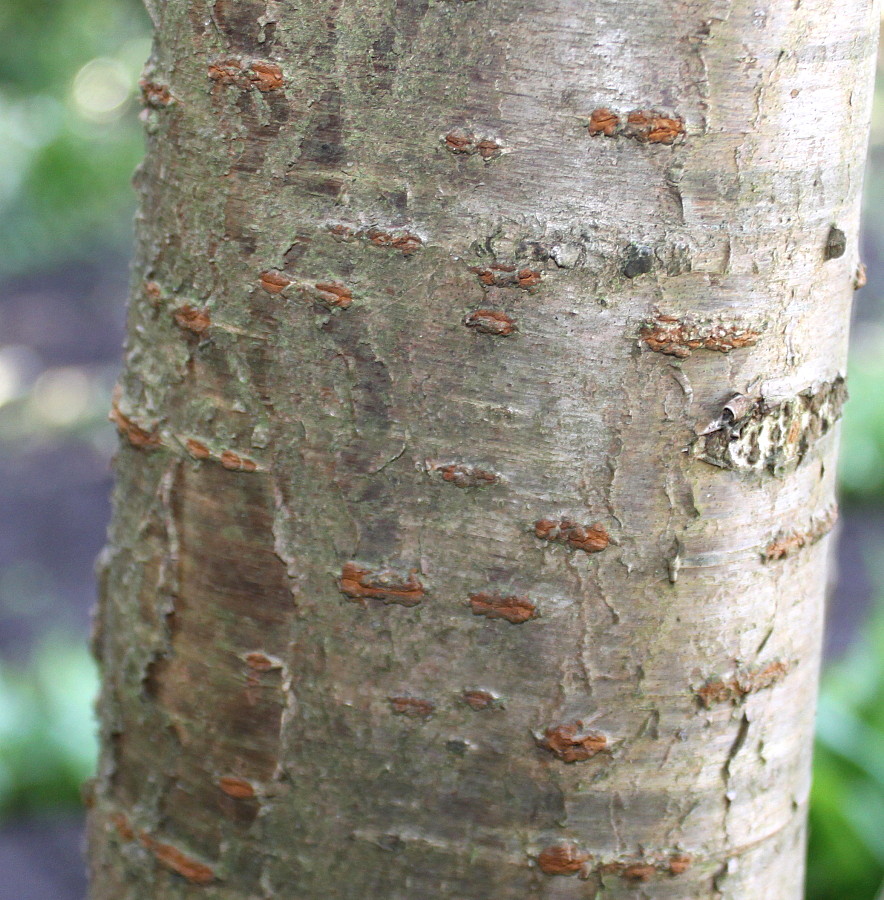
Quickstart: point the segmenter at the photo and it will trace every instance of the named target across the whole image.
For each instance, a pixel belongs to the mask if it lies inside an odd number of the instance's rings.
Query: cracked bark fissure
[[[799,899],[828,537],[812,523],[832,520],[838,404],[826,400],[843,373],[879,12],[868,0],[594,0],[308,0],[151,0],[157,40],[144,77],[148,153],[136,179],[141,201],[125,367],[112,416],[121,434],[113,524],[103,562],[94,648],[103,668],[101,762],[89,794],[92,900],[139,898],[444,900],[614,898]],[[659,320],[678,330],[677,353],[653,352],[642,329]],[[723,341],[751,323],[752,339]]]

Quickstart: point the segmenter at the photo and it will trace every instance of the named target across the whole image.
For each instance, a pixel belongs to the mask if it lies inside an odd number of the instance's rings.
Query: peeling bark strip
[[[747,695],[771,687],[782,679],[789,670],[788,664],[778,661],[774,661],[763,666],[740,669],[732,676],[727,678],[716,676],[710,678],[699,688],[694,690],[704,708],[711,708],[715,703],[738,702]]]
[[[836,505],[832,505],[819,515],[810,520],[810,524],[803,530],[779,534],[765,549],[763,556],[764,561],[780,560],[792,555],[804,548],[816,543],[829,533],[836,524],[838,517],[838,510]]]
[[[481,333],[503,336],[508,336],[518,330],[515,321],[505,313],[494,310],[482,309],[469,314],[463,321],[464,325]]]
[[[644,323],[640,329],[640,339],[650,350],[682,359],[690,357],[693,350],[703,349],[727,353],[732,350],[752,346],[757,342],[760,331],[733,323],[727,323],[720,321],[696,320],[690,317],[677,317],[658,314],[653,321]]]
[[[427,463],[428,471],[439,475],[443,481],[461,488],[481,487],[498,483],[501,479],[497,474],[479,467],[465,464],[449,464]]]
[[[568,843],[551,846],[542,851],[537,858],[537,865],[545,875],[573,875],[585,871],[585,867],[591,856],[587,853],[580,850],[576,845]]]
[[[788,467],[800,463],[817,440],[828,432],[840,417],[847,393],[843,377],[838,376],[835,380],[801,392],[794,399],[773,403],[739,394],[726,404],[720,417],[704,429],[693,446],[693,453],[696,458],[720,468],[768,472],[778,476]]]
[[[163,866],[180,875],[193,884],[204,885],[212,883],[216,878],[214,870],[208,866],[170,844],[159,841],[145,832],[140,832],[138,837],[143,846],[150,851]]]
[[[344,565],[341,576],[338,583],[342,592],[348,597],[355,600],[378,599],[387,604],[393,603],[409,607],[418,605],[424,597],[424,589],[417,577],[417,569],[413,570],[406,575],[390,570],[374,571],[361,567],[356,563],[351,562]]]
[[[564,544],[574,549],[582,550],[588,553],[597,553],[603,551],[610,542],[610,537],[602,525],[598,523],[590,526],[581,526],[566,518],[557,521],[550,519],[541,519],[534,523],[534,535],[542,540]]]
[[[526,598],[515,596],[502,596],[497,594],[482,592],[470,596],[469,601],[473,614],[491,619],[501,618],[513,624],[520,624],[537,617],[536,605]]]
[[[658,112],[637,110],[621,116],[607,108],[597,108],[590,116],[588,123],[589,135],[596,136],[602,135],[608,137],[622,136],[644,143],[653,143],[672,144],[677,138],[685,133],[684,122],[681,118],[669,116]]]
[[[254,60],[248,61],[236,58],[218,59],[210,64],[208,70],[209,78],[216,83],[226,85],[235,85],[243,89],[253,88],[263,93],[282,89],[284,81],[283,73],[278,65],[262,60]]]
[[[584,761],[590,759],[600,753],[609,749],[609,743],[606,736],[598,732],[585,730],[583,721],[579,720],[572,722],[548,727],[538,742],[539,746],[548,751],[564,762],[569,763]]]

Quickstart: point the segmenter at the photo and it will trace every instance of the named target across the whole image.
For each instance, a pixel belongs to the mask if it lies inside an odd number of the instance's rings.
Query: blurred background
[[[0,7],[0,425],[0,891],[0,900],[80,900],[86,894],[81,849],[82,821],[79,787],[92,768],[95,751],[91,702],[98,682],[85,642],[95,593],[92,562],[102,546],[109,512],[110,462],[117,438],[106,417],[122,344],[134,199],[128,182],[143,150],[137,98],[140,69],[149,52],[148,20],[139,0],[2,0]],[[826,665],[818,725],[807,896],[811,900],[884,900],[884,401],[884,72],[880,71],[871,144],[862,256],[868,267],[869,285],[857,294],[841,469],[842,517],[826,647]]]

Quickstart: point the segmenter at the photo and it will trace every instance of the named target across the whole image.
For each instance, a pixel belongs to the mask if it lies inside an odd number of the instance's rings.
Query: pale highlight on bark
[[[868,0],[659,0],[309,0],[150,0],[157,41],[142,82],[149,153],[136,179],[142,200],[125,369],[111,415],[121,434],[114,521],[104,557],[94,648],[103,668],[101,762],[90,793],[92,900],[291,898],[295,900],[583,900],[589,898],[796,900],[802,895],[805,815],[850,298],[858,275],[857,230],[879,12]]]

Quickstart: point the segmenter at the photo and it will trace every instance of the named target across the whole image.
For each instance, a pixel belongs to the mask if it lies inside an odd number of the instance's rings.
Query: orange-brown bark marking
[[[668,863],[669,872],[673,875],[678,875],[682,874],[690,868],[693,861],[691,856],[687,854],[675,854],[669,858]]]
[[[445,136],[444,141],[447,149],[455,153],[469,153],[472,147],[474,140],[474,135],[452,132]]]
[[[582,550],[588,553],[595,553],[603,551],[609,544],[610,538],[604,527],[599,523],[589,526],[581,526],[566,518],[557,521],[546,519],[537,520],[534,525],[534,534],[540,539],[564,544],[573,548]]]
[[[258,90],[265,93],[270,91],[280,89],[283,85],[283,73],[279,66],[274,64],[260,61],[255,61],[250,65],[251,71],[250,79]]]
[[[209,78],[217,83],[226,84],[231,84],[237,81],[242,75],[242,66],[239,60],[231,58],[216,60],[209,64],[208,69],[208,74]]]
[[[111,815],[110,819],[121,839],[125,841],[131,841],[135,839],[135,834],[128,819],[124,814],[118,812]]]
[[[539,284],[542,278],[541,272],[528,268],[519,269],[515,266],[503,264],[495,264],[488,266],[470,266],[470,271],[477,275],[482,283],[489,286],[506,287],[516,287],[528,290]]]
[[[489,138],[477,140],[474,134],[467,132],[451,132],[443,138],[444,147],[454,154],[469,155],[477,154],[487,161],[498,157],[502,154],[503,147],[496,140]]]
[[[215,873],[210,867],[189,856],[173,846],[156,840],[145,832],[140,832],[138,837],[143,846],[150,851],[161,864],[185,878],[189,882],[202,885],[209,884],[215,880]]]
[[[196,335],[201,335],[208,329],[211,324],[209,312],[205,309],[198,309],[189,305],[185,305],[173,311],[173,316],[176,323],[183,329],[191,332]]]
[[[424,596],[424,589],[417,577],[417,570],[413,570],[406,575],[388,570],[377,572],[364,568],[353,562],[344,564],[339,582],[340,589],[346,596],[355,600],[376,599],[409,607],[418,605]]]
[[[248,667],[256,671],[263,672],[271,670],[278,665],[264,654],[259,652],[249,652],[244,658]]]
[[[194,459],[201,460],[209,458],[211,454],[208,447],[195,439],[188,439],[185,444],[187,451]]]
[[[273,294],[281,293],[287,287],[292,283],[292,280],[280,273],[275,271],[265,271],[260,276],[260,286],[267,292]]]
[[[435,704],[428,700],[406,696],[388,697],[393,714],[402,715],[412,718],[427,718],[435,711]]]
[[[763,556],[765,561],[780,560],[816,543],[832,530],[838,518],[837,507],[833,506],[811,522],[808,528],[778,536],[765,549]]]
[[[475,145],[478,153],[483,159],[487,160],[495,158],[501,154],[502,148],[496,141],[489,139],[485,139],[480,141]]]
[[[110,421],[114,423],[120,434],[126,438],[134,448],[149,450],[161,445],[159,435],[155,432],[149,432],[137,425],[118,409],[115,401],[112,406],[108,417]]]
[[[549,875],[574,875],[584,870],[585,865],[590,858],[589,854],[582,851],[573,844],[559,844],[547,848],[540,853],[537,858],[538,865],[542,872]]]
[[[325,305],[331,307],[336,307],[344,309],[349,308],[353,301],[353,297],[351,291],[343,285],[331,282],[325,282],[314,284],[319,300]]]
[[[598,108],[591,113],[587,124],[590,135],[594,136],[603,135],[607,137],[623,136],[644,143],[654,143],[671,144],[685,132],[684,123],[681,118],[664,115],[655,111],[635,110],[628,113],[624,122],[622,116],[607,108]]]
[[[599,871],[605,874],[614,874],[618,875],[627,881],[643,883],[649,881],[658,871],[656,866],[649,863],[639,862],[626,863],[624,862],[612,862],[600,866]]]
[[[692,856],[685,854],[674,854],[667,858],[647,860],[617,860],[600,865],[598,871],[603,874],[612,874],[617,875],[630,882],[643,883],[650,881],[655,875],[666,875],[677,876],[682,874],[692,866]]]
[[[680,320],[667,316],[658,316],[655,321],[643,324],[640,330],[640,339],[653,351],[683,359],[689,357],[694,350],[702,349],[727,353],[732,350],[752,346],[757,342],[760,332],[734,324],[693,322],[689,320]]]
[[[668,117],[652,111],[635,111],[628,114],[625,131],[626,135],[642,142],[671,144],[679,135],[684,133],[684,125],[682,119]]]
[[[585,731],[581,720],[549,727],[545,730],[540,746],[565,762],[569,763],[588,760],[603,751],[609,748],[608,740],[605,735],[595,732]]]
[[[168,86],[147,80],[142,79],[139,84],[144,104],[148,107],[156,109],[161,109],[169,106],[176,101]]]
[[[491,619],[503,619],[514,624],[520,624],[537,617],[535,604],[526,598],[515,596],[503,596],[486,592],[470,595],[469,601],[473,614]]]
[[[494,695],[486,691],[480,690],[464,690],[462,693],[462,700],[473,709],[478,711],[485,710],[491,707],[495,704],[495,699]]]
[[[225,794],[236,799],[247,799],[255,796],[255,791],[253,785],[244,779],[234,776],[222,776],[218,781],[218,786]]]
[[[342,224],[327,225],[328,230],[333,238],[340,242],[349,242],[354,241],[357,235],[354,230],[347,226]]]
[[[282,88],[284,82],[283,73],[280,67],[276,64],[261,60],[254,60],[247,63],[240,59],[234,58],[226,58],[212,61],[208,67],[208,77],[217,83],[226,85],[235,84],[243,89],[253,88],[261,92],[265,93]]]
[[[495,473],[473,466],[457,464],[431,466],[433,470],[439,473],[443,480],[460,488],[477,487],[496,483],[500,480]]]
[[[229,450],[224,450],[219,457],[220,464],[226,469],[233,471],[253,472],[257,470],[257,465],[253,460],[240,456],[234,452]]]
[[[604,108],[600,108],[593,111],[589,120],[589,128],[590,134],[601,134],[607,136],[613,136],[620,125],[620,117],[610,109]]]
[[[466,326],[472,328],[481,333],[494,335],[507,336],[517,331],[516,323],[511,317],[504,313],[496,310],[480,309],[466,316],[462,323]]]
[[[423,243],[419,236],[409,233],[395,234],[377,229],[369,229],[364,234],[373,245],[397,250],[407,256],[419,249]]]
[[[770,687],[782,679],[788,671],[788,665],[780,661],[774,661],[762,667],[740,670],[731,678],[723,678],[716,676],[709,679],[699,688],[694,691],[704,708],[710,708],[714,703],[737,702],[747,695]]]

